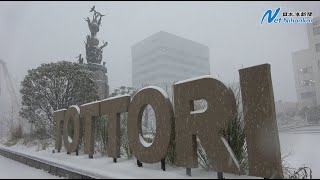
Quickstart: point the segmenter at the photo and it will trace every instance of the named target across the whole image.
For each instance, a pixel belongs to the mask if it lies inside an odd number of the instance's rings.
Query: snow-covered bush
[[[292,167],[292,165],[285,160],[292,155],[292,153],[288,153],[288,154],[283,156],[282,159],[282,166],[285,180],[286,179],[312,179],[312,172],[311,168],[307,167],[303,165],[301,167],[297,168]]]
[[[52,138],[54,138],[54,128],[56,123],[53,120],[52,112],[59,109],[65,109],[72,105],[79,105],[97,100],[99,98],[97,94],[97,86],[93,74],[85,65],[81,64],[64,61],[59,61],[61,62],[44,64],[34,69],[28,70],[28,72],[21,84],[22,88],[20,90],[22,97],[22,108],[20,112],[20,116],[26,119],[31,123],[34,124],[36,129],[45,129],[48,135]]]
[[[17,125],[19,126],[12,127],[11,131],[10,129],[10,134],[9,141],[15,141],[20,140],[23,136],[23,129],[21,125]]]

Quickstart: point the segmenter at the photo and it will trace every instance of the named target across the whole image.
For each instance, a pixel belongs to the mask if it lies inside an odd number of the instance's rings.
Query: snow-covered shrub
[[[52,115],[53,111],[61,109],[66,109],[72,105],[80,105],[85,103],[94,101],[98,99],[97,85],[94,79],[93,73],[83,64],[75,63],[64,61],[59,61],[61,62],[44,64],[34,69],[28,70],[28,72],[21,84],[22,88],[19,90],[22,95],[22,108],[20,112],[20,116],[26,119],[35,126],[36,129],[46,129],[47,134],[54,140],[55,125],[57,124],[53,121],[53,117]]]
[[[10,131],[10,140],[18,140],[22,138],[23,136],[23,129],[21,125],[17,125],[19,126],[12,127],[12,129]]]
[[[301,167],[297,168],[292,167],[292,165],[287,162],[286,159],[293,154],[290,153],[282,157],[282,166],[285,180],[286,179],[312,179],[312,172],[311,168],[307,167],[303,165]]]

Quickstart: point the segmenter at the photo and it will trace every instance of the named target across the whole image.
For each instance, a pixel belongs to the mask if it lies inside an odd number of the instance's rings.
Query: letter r
[[[240,171],[238,163],[234,157],[233,152],[228,150],[228,146],[222,141],[222,130],[227,128],[235,113],[236,104],[234,95],[222,82],[210,77],[200,79],[183,83],[176,83],[174,86],[175,123],[176,139],[176,165],[188,168],[193,168],[198,167],[197,147],[196,136],[199,138],[204,149],[211,164],[214,162],[213,170],[220,172],[233,173],[237,174]],[[203,99],[207,101],[207,111],[200,113],[191,113],[194,109],[194,100],[199,100]]]

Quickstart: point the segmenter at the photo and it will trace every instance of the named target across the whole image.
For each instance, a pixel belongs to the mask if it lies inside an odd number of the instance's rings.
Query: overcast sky
[[[108,46],[104,48],[103,61],[107,62],[109,81],[111,89],[122,85],[131,86],[131,46],[136,43],[157,32],[165,31],[200,43],[209,47],[210,53],[211,74],[226,83],[230,83],[239,79],[238,70],[242,68],[267,63],[271,64],[275,100],[297,101],[292,66],[291,52],[308,48],[308,42],[305,24],[260,24],[261,18],[268,8],[274,10],[280,6],[282,11],[312,11],[314,17],[320,15],[320,2],[167,2],[122,2],[0,2],[0,58],[5,60],[16,85],[20,87],[20,82],[26,74],[28,69],[35,68],[42,63],[54,62],[64,60],[76,62],[76,58],[80,53],[85,55],[85,48],[84,41],[89,33],[87,23],[83,18],[93,16],[89,11],[92,6],[96,4],[96,9],[107,16],[103,16],[102,25],[97,35],[100,40],[108,41]]]

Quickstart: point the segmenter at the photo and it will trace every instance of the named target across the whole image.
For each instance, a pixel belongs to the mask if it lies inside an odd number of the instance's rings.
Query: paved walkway
[[[54,176],[41,170],[33,168],[18,162],[6,158],[2,156],[0,156],[0,179],[56,179],[60,177]]]

